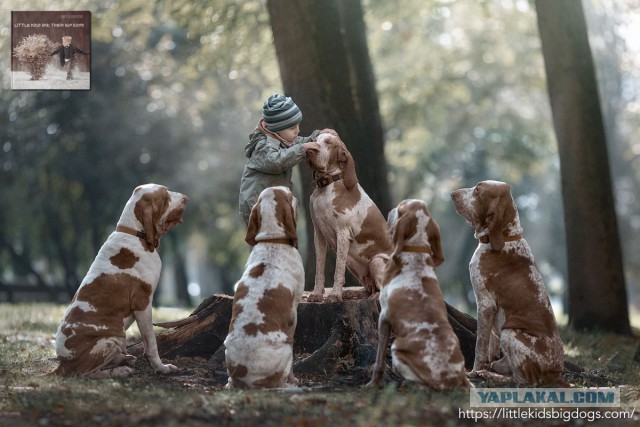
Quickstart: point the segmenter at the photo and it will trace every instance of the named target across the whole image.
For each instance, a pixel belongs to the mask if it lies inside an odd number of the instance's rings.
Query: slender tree
[[[569,321],[572,328],[592,330],[599,329],[624,334],[631,334],[629,320],[621,251],[604,128],[593,62],[588,39],[584,13],[581,1],[536,0],[539,33],[541,38],[555,131],[559,148],[568,255],[568,301]]]
[[[295,99],[304,113],[303,132],[310,133],[313,129],[334,128],[348,147],[354,158],[360,183],[385,215],[391,204],[387,180],[387,167],[384,157],[384,136],[375,85],[375,80],[366,42],[366,35],[362,8],[359,0],[269,0],[267,4],[270,16],[274,42],[285,93]],[[302,168],[305,207],[313,190],[308,168]],[[313,250],[310,244],[306,265],[313,265]],[[312,242],[312,226],[307,228],[308,241]],[[311,223],[307,215],[307,225]]]

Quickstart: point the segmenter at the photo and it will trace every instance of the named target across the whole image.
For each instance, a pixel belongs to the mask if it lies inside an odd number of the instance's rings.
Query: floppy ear
[[[500,251],[504,245],[504,230],[515,214],[515,209],[513,205],[513,200],[509,189],[508,188],[494,199],[491,203],[487,212],[486,221],[489,232],[489,240],[493,250]]]
[[[439,226],[436,221],[431,217],[427,226],[427,231],[428,241],[431,247],[432,251],[432,256],[435,266],[438,266],[443,263],[445,259],[442,251],[440,230]]]
[[[147,195],[142,196],[136,204],[134,211],[136,217],[142,224],[145,235],[144,242],[145,240],[145,249],[152,253],[159,246],[158,233],[156,226],[156,215],[154,215],[156,208],[154,205],[154,198]]]
[[[346,187],[349,191],[357,185],[358,181],[355,168],[355,164],[352,157],[350,152],[343,146],[339,148],[338,159],[338,165],[342,171],[345,188]]]
[[[255,246],[257,242],[255,239],[260,230],[261,226],[261,216],[259,207],[260,199],[259,199],[253,207],[250,214],[245,240],[250,246]]]
[[[291,242],[292,246],[297,248],[296,217],[296,209],[297,201],[294,202],[295,198],[290,195],[288,196],[292,198],[286,203],[277,203],[276,208],[276,217],[283,226],[286,238]]]
[[[395,226],[392,232],[392,241],[394,248],[391,257],[393,259],[401,252],[404,245],[407,222],[405,217],[404,217],[398,212],[400,215],[395,223]]]
[[[403,204],[400,204],[397,210],[397,220],[392,235],[392,242],[394,246],[393,256],[401,252],[403,248],[405,240],[408,236],[409,233],[414,236],[417,225],[417,218],[413,215],[406,215],[406,210]]]

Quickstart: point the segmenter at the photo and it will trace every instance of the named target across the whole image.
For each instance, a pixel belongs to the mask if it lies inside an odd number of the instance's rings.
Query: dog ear
[[[343,146],[339,148],[338,161],[338,165],[342,172],[343,176],[344,184],[347,190],[353,189],[358,183],[355,167],[355,163],[350,153],[344,146]]]
[[[390,258],[394,259],[401,252],[404,245],[406,229],[407,225],[402,216],[399,216],[395,224],[392,234],[392,241],[394,248]]]
[[[159,241],[162,231],[159,223],[161,218],[168,206],[169,202],[169,194],[165,187],[153,192],[144,194],[136,204],[134,212],[136,217],[142,224],[145,237],[146,249],[152,253],[159,246]]]
[[[283,226],[286,238],[291,242],[292,246],[297,247],[296,217],[297,215],[297,201],[290,192],[285,198],[286,202],[281,203],[281,198],[276,205],[276,218]]]
[[[500,202],[501,197],[492,201],[487,212],[486,221],[488,226],[489,236],[489,240],[493,250],[497,251],[501,251],[504,246],[503,226],[504,208],[503,203]]]
[[[417,218],[413,215],[406,215],[406,210],[404,205],[402,202],[398,207],[396,211],[397,218],[395,222],[395,226],[392,232],[392,242],[394,246],[394,250],[392,256],[399,254],[403,248],[405,240],[408,236],[408,233],[414,234],[417,226]]]
[[[251,211],[249,219],[248,224],[245,240],[250,246],[255,246],[257,242],[255,239],[260,230],[261,226],[261,222],[260,205],[261,200],[259,197],[257,201]]]
[[[487,211],[486,221],[489,232],[489,240],[493,250],[500,251],[504,246],[504,232],[508,224],[512,219],[515,214],[515,209],[513,205],[513,199],[511,195],[509,187],[505,187],[498,196],[495,197],[491,202]]]
[[[427,227],[427,231],[428,241],[432,251],[432,256],[435,266],[441,265],[445,260],[442,249],[441,242],[440,227],[434,219],[430,217]]]
[[[153,204],[147,200],[143,200],[141,221],[142,223],[145,236],[146,249],[151,252],[154,252],[156,246],[156,228],[153,222]]]

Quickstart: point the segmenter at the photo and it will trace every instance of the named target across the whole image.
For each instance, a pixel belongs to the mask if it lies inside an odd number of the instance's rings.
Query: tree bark
[[[298,321],[294,338],[295,371],[313,374],[329,374],[335,371],[344,360],[349,360],[354,366],[366,368],[375,362],[378,336],[377,324],[380,311],[378,300],[368,298],[367,292],[361,287],[348,287],[344,289],[342,302],[328,303],[306,303],[307,292],[298,307]],[[188,318],[155,325],[172,329],[168,332],[156,334],[160,357],[171,359],[178,357],[199,357],[210,358],[222,349],[231,319],[233,297],[226,295],[213,295],[201,303]],[[472,369],[475,351],[475,319],[448,305],[449,321],[458,337],[465,360],[465,367]],[[129,353],[141,357],[144,350],[141,342],[128,347]]]
[[[366,42],[366,32],[360,0],[301,0],[293,2],[286,0],[267,0],[267,6],[269,11],[276,52],[285,93],[293,98],[303,111],[302,134],[307,136],[315,129],[332,128],[336,130],[349,149],[355,161],[358,177],[363,188],[385,215],[391,208],[391,200],[387,180],[387,166],[384,157],[384,136],[375,85],[375,80]],[[305,266],[315,266],[312,223],[308,211],[309,198],[313,190],[310,169],[302,166],[303,201],[307,215],[307,241],[310,242],[305,262]],[[308,284],[313,284],[314,268],[305,268]]]
[[[559,148],[568,256],[568,312],[570,325],[577,330],[602,330],[624,334],[631,334],[620,243],[605,135],[593,62],[588,40],[584,13],[581,1],[536,0],[536,6],[554,125]]]

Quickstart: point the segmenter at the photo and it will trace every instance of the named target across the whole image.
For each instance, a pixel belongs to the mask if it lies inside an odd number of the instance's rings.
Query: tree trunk
[[[538,23],[544,57],[554,125],[559,147],[568,256],[568,308],[570,325],[575,329],[602,330],[624,334],[631,334],[621,252],[605,135],[593,63],[587,35],[584,13],[581,1],[536,0]]]
[[[391,200],[387,180],[387,168],[384,156],[384,137],[371,62],[368,54],[362,8],[359,0],[303,0],[292,2],[285,0],[267,0],[278,61],[285,93],[293,98],[303,111],[302,134],[307,136],[315,129],[332,128],[336,130],[349,149],[355,161],[359,181],[367,193],[385,215],[391,208]],[[305,262],[306,267],[315,265],[312,224],[308,212],[308,203],[312,190],[310,169],[302,166],[301,173],[303,184],[303,201],[307,215],[307,239],[310,243]],[[305,268],[307,278],[306,283],[313,284],[315,268]]]
[[[343,361],[347,360],[356,367],[367,368],[375,362],[377,348],[379,305],[378,300],[370,299],[363,287],[348,287],[344,289],[342,302],[328,303],[306,303],[307,292],[298,307],[298,321],[294,338],[295,372],[315,374],[329,374],[337,370]],[[233,297],[226,295],[213,295],[201,303],[188,318],[156,325],[166,328],[173,328],[170,332],[157,334],[158,349],[161,357],[171,359],[178,357],[198,357],[211,358],[223,349],[223,342],[227,334],[231,318]],[[475,319],[447,305],[449,321],[458,337],[465,360],[465,367],[472,369],[475,351]],[[143,353],[142,342],[129,347],[129,353],[141,357]]]

